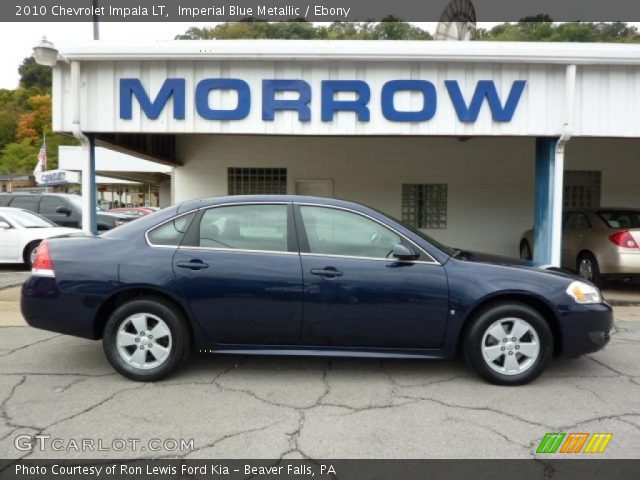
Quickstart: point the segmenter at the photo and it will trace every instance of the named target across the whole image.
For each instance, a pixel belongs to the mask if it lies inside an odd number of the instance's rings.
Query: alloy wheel
[[[484,333],[481,346],[484,360],[491,369],[501,374],[508,375],[515,375],[523,373],[534,365],[540,353],[540,343],[537,332],[527,321],[519,318],[503,318],[491,324]]]
[[[137,313],[124,319],[118,329],[116,339],[118,352],[125,362],[136,369],[149,369],[157,367],[164,363],[169,356],[172,346],[172,337],[170,329],[162,319],[155,315],[148,313]]]
[[[590,259],[585,257],[580,260],[579,265],[579,275],[583,278],[589,281],[593,281],[594,272],[594,268],[592,263]]]

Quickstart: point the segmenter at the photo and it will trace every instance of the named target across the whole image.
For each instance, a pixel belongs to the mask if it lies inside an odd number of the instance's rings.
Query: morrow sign
[[[246,81],[236,78],[204,78],[197,83],[193,92],[197,114],[204,119],[216,121],[237,121],[246,118],[250,113],[253,99],[250,85]],[[471,98],[465,98],[457,80],[444,80],[449,102],[450,101],[460,122],[475,123],[482,107],[490,109],[493,122],[511,122],[526,85],[526,80],[514,80],[505,99],[501,98],[493,80],[478,80]],[[427,122],[435,116],[438,106],[438,96],[435,84],[426,80],[390,80],[383,85],[380,93],[381,113],[387,120],[395,122]],[[172,118],[184,121],[186,113],[186,78],[166,78],[153,100],[139,78],[121,78],[119,82],[119,113],[121,120],[133,119],[134,98],[148,119],[157,119],[172,99]],[[371,100],[371,89],[368,83],[362,80],[322,80],[320,91],[320,117],[323,122],[332,122],[336,112],[352,112],[359,122],[369,122],[371,115],[369,104]],[[311,110],[312,88],[308,82],[298,79],[263,79],[262,84],[261,101],[263,121],[273,121],[278,111],[296,111],[299,122],[310,122],[312,114]],[[422,97],[422,108],[409,111],[397,109],[393,99],[399,92],[418,92]],[[215,91],[234,91],[237,96],[237,105],[230,109],[223,109],[210,104],[210,93]],[[338,98],[341,92],[350,92],[353,98],[348,100]],[[285,91],[297,98],[291,99],[280,98]]]

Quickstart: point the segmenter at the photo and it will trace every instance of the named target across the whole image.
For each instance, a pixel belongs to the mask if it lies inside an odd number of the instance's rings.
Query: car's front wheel
[[[125,303],[117,308],[108,319],[103,332],[103,344],[106,357],[114,368],[125,377],[138,381],[155,381],[166,377],[184,363],[189,353],[191,344],[191,335],[186,321],[176,309],[167,302],[154,298],[140,298]]]
[[[495,305],[481,312],[472,322],[464,337],[464,352],[466,361],[479,375],[490,383],[502,385],[520,385],[532,381],[542,373],[552,355],[553,347],[553,336],[548,324],[540,313],[527,305],[513,302]]]

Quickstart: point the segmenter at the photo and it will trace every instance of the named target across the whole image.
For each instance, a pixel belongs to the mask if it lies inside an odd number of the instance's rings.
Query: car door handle
[[[192,260],[190,261],[180,261],[176,262],[176,265],[181,268],[187,268],[192,270],[196,270],[205,269],[209,267],[209,265],[205,263],[200,260]]]
[[[330,278],[333,277],[338,277],[343,275],[343,272],[342,272],[338,270],[334,267],[326,267],[323,269],[311,269],[310,272],[311,274]]]

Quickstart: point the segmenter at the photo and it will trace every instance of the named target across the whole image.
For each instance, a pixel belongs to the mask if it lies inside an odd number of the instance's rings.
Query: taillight
[[[36,254],[32,266],[32,275],[46,276],[55,277],[54,269],[50,254],[49,246],[46,240],[42,240],[37,249]]]
[[[631,234],[627,231],[621,231],[613,234],[609,236],[610,240],[617,245],[624,248],[639,248],[637,243]]]

